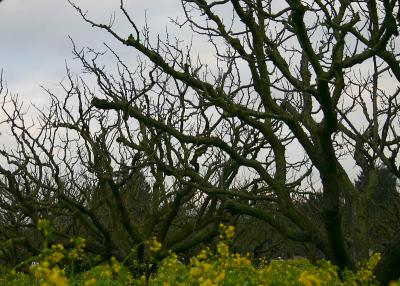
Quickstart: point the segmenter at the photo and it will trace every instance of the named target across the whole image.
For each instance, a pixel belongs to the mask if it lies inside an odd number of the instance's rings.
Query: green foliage
[[[341,279],[337,268],[328,261],[322,260],[315,265],[304,259],[275,260],[269,261],[253,261],[246,255],[231,252],[230,248],[234,234],[234,227],[221,225],[221,232],[220,239],[214,250],[207,248],[203,249],[195,256],[191,258],[189,263],[184,264],[175,253],[171,253],[159,263],[157,270],[150,276],[143,275],[135,280],[127,267],[112,257],[109,262],[93,267],[89,270],[81,273],[74,273],[71,267],[71,261],[76,261],[83,258],[84,239],[76,239],[75,246],[72,250],[66,250],[61,244],[53,245],[49,248],[44,247],[43,254],[36,258],[40,259],[36,265],[30,267],[30,274],[17,273],[11,269],[0,269],[0,285],[27,285],[48,286],[55,285],[59,286],[68,285],[96,286],[115,285],[145,285],[166,286],[171,285],[220,286],[242,285],[246,286],[257,285],[273,286],[278,285],[309,286],[334,286],[339,285],[348,286],[367,285],[371,286],[378,285],[373,276],[373,271],[380,259],[380,254],[373,255],[356,273],[348,271],[343,272]],[[152,253],[159,251],[161,245],[153,238],[147,243],[153,246]],[[390,285],[398,285],[396,281]],[[62,262],[66,259],[69,263]]]

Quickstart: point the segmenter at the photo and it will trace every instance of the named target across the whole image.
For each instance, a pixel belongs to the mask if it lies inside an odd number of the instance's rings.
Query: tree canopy
[[[19,103],[12,97],[13,112],[4,103],[3,110],[17,142],[16,151],[0,151],[9,164],[0,166],[2,197],[1,208],[5,225],[12,215],[13,228],[35,224],[42,215],[61,219],[58,236],[82,233],[93,235],[92,250],[103,255],[127,256],[131,246],[137,247],[138,260],[146,260],[145,240],[153,236],[158,237],[165,250],[184,251],[213,238],[217,234],[219,222],[234,222],[243,216],[256,218],[266,223],[282,236],[297,242],[309,244],[341,268],[357,269],[360,261],[368,257],[370,246],[368,211],[371,201],[375,201],[382,166],[394,177],[399,178],[399,85],[400,77],[399,54],[399,2],[395,0],[337,1],[207,0],[181,0],[184,18],[171,20],[172,25],[188,30],[207,47],[202,55],[190,41],[171,34],[153,36],[147,24],[141,28],[135,21],[135,11],[127,11],[121,1],[121,14],[133,31],[128,35],[119,33],[111,24],[96,23],[76,4],[70,2],[85,21],[113,36],[115,40],[140,54],[136,63],[127,62],[108,46],[108,52],[115,56],[117,69],[110,69],[98,63],[103,53],[74,47],[74,53],[86,72],[95,78],[98,87],[91,89],[83,77],[75,77],[68,72],[68,82],[63,84],[65,94],[63,98],[49,91],[51,104],[47,111],[42,111],[39,130],[34,132],[25,121]],[[396,267],[400,260],[400,236],[393,236],[385,249],[375,274],[383,283],[400,276]],[[123,195],[136,175],[146,178],[148,186],[139,198],[146,202],[140,221],[133,210],[132,197]],[[113,235],[110,224],[102,219],[102,207],[107,210],[120,231]],[[363,172],[362,185],[355,184],[353,166]],[[314,211],[304,206],[318,198],[322,201]],[[78,218],[79,222],[63,220],[63,216]]]

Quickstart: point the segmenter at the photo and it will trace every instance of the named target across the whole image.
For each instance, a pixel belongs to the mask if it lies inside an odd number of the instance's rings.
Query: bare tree
[[[213,60],[193,54],[191,44],[167,35],[152,39],[148,25],[141,29],[121,1],[121,12],[133,30],[131,35],[121,35],[109,24],[95,23],[74,3],[70,2],[87,23],[106,31],[122,44],[142,54],[136,66],[129,66],[111,49],[117,61],[118,73],[107,72],[98,62],[101,55],[90,50],[74,50],[86,71],[95,77],[98,90],[91,91],[83,81],[77,86],[71,79],[70,87],[65,89],[68,99],[73,95],[79,99],[78,113],[72,114],[68,105],[53,95],[53,110],[44,119],[43,135],[49,141],[57,131],[65,128],[79,135],[79,141],[65,136],[63,147],[80,142],[74,149],[80,162],[95,178],[95,185],[104,198],[112,198],[109,210],[119,216],[120,226],[132,244],[141,245],[145,238],[155,232],[168,249],[181,250],[213,237],[219,221],[233,218],[238,215],[250,215],[268,223],[284,236],[298,242],[311,243],[341,268],[357,269],[360,261],[368,256],[368,204],[378,183],[379,166],[383,165],[399,179],[399,104],[398,100],[400,75],[398,41],[399,2],[395,0],[369,1],[318,1],[224,0],[220,1],[180,0],[185,18],[172,21],[181,28],[188,29],[203,43],[207,42],[213,53]],[[71,156],[61,156],[65,166],[61,169],[55,155],[56,140],[45,143],[30,135],[29,129],[16,124],[20,119],[10,114],[8,118],[14,129],[22,130],[22,137],[17,133],[22,154],[18,159],[9,154],[4,155],[12,165],[17,162],[15,170],[2,170],[10,196],[18,200],[24,213],[30,213],[33,221],[38,210],[30,210],[25,196],[13,187],[21,184],[13,183],[20,174],[40,182],[40,190],[45,189],[57,195],[56,203],[63,202],[79,212],[102,238],[109,252],[116,251],[115,239],[79,197],[87,193],[79,189],[77,198],[65,194],[78,186],[66,186],[60,171],[67,170],[70,185],[79,180],[72,180]],[[129,174],[141,166],[152,179],[151,204],[148,224],[142,228],[128,219],[129,213],[120,192],[123,182],[122,161]],[[384,283],[399,276],[396,266],[400,258],[398,236],[385,251],[376,272],[378,279]],[[315,184],[320,185],[323,203],[318,216],[312,216],[298,203],[309,200],[319,193]],[[350,168],[343,164],[348,159],[366,174],[366,182],[361,191],[353,182]],[[168,238],[169,230],[176,227],[182,229]],[[344,212],[351,218],[351,225],[344,222]],[[184,209],[187,215],[183,221],[179,215]],[[43,155],[47,158],[45,162],[37,163]],[[41,156],[34,153],[37,148],[41,149]],[[49,176],[49,185],[41,176]],[[50,171],[42,172],[50,165]]]
[[[372,191],[360,191],[354,185],[341,159],[352,158],[358,167],[368,172],[368,190],[373,190],[376,183],[378,165],[383,164],[399,178],[398,96],[400,75],[397,26],[399,11],[398,1],[288,1],[284,3],[272,1],[227,1],[181,0],[185,18],[174,22],[208,41],[214,49],[215,69],[193,55],[189,48],[169,36],[151,41],[148,28],[141,30],[121,3],[121,10],[132,27],[132,35],[120,35],[112,26],[93,22],[76,5],[72,4],[88,23],[107,31],[123,44],[140,52],[152,65],[147,76],[137,78],[152,85],[145,92],[133,86],[129,93],[114,92],[112,83],[106,77],[98,76],[98,82],[105,95],[92,97],[92,105],[101,110],[114,110],[131,121],[159,132],[165,145],[165,153],[156,157],[164,173],[181,179],[184,184],[196,187],[204,193],[211,194],[226,208],[236,213],[252,215],[268,222],[280,232],[297,241],[311,241],[337,265],[354,269],[359,261],[368,255],[368,242],[366,212]],[[319,175],[323,194],[323,207],[322,214],[325,230],[318,229],[311,219],[293,203],[300,196],[305,197],[303,180],[315,172]],[[222,185],[208,178],[203,166],[209,166],[215,162],[222,163],[220,176],[228,176],[230,184]],[[345,200],[350,205],[353,225],[344,230],[343,212]],[[223,159],[214,160],[208,153],[217,151]],[[259,208],[265,202],[273,202],[274,208]],[[118,140],[123,144],[132,144],[124,135]],[[303,154],[299,159],[289,158],[294,152]],[[93,66],[89,69],[96,74],[100,74],[97,67]]]
[[[3,147],[0,153],[4,162],[0,168],[0,222],[2,226],[0,232],[2,253],[14,259],[8,261],[18,263],[28,255],[40,253],[44,238],[36,229],[39,219],[46,218],[53,223],[51,235],[47,238],[49,242],[63,242],[69,247],[69,239],[78,236],[87,237],[87,251],[100,256],[102,260],[114,256],[121,260],[128,256],[142,263],[150,258],[145,242],[155,236],[163,245],[163,249],[158,255],[163,258],[170,248],[177,252],[183,252],[202,242],[210,241],[217,234],[220,221],[229,219],[221,205],[213,204],[212,208],[206,207],[210,199],[205,196],[200,196],[193,186],[189,186],[182,181],[182,177],[168,179],[164,171],[164,165],[159,158],[160,154],[169,154],[172,147],[163,145],[163,135],[154,128],[146,128],[143,124],[129,126],[127,118],[94,108],[89,101],[94,95],[82,79],[73,77],[67,69],[67,81],[60,84],[66,95],[61,99],[47,89],[52,102],[44,109],[36,109],[40,117],[31,124],[26,121],[26,110],[16,97],[4,91],[2,110],[6,118],[3,122],[9,129],[14,141],[12,149]],[[127,86],[135,83],[125,80],[120,92],[128,91]],[[210,168],[210,177],[216,172]],[[89,64],[82,57],[83,65]],[[98,76],[104,76],[99,70]]]

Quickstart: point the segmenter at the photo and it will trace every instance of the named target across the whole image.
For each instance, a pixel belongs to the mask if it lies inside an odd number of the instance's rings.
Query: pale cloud
[[[60,81],[65,75],[65,62],[73,64],[72,45],[68,35],[75,41],[78,46],[88,46],[104,50],[103,42],[107,42],[117,49],[121,47],[121,52],[125,54],[130,53],[118,44],[106,33],[92,27],[83,21],[76,11],[72,8],[66,0],[11,0],[1,3],[0,10],[0,67],[4,72],[4,76],[10,90],[15,93],[19,93],[21,97],[41,101],[41,97],[45,96],[39,85],[52,85]],[[172,17],[180,11],[180,6],[176,0],[140,1],[125,0],[126,8],[139,25],[144,25],[146,13],[149,26],[153,26],[153,33],[163,33],[166,26],[169,22],[168,17]],[[84,11],[88,11],[88,16],[96,21],[106,23],[114,13],[117,17],[115,23],[115,29],[123,35],[128,35],[132,30],[119,11],[120,0],[74,0]]]
[[[79,62],[73,59],[71,37],[78,47],[92,47],[97,49],[104,50],[104,42],[108,43],[126,58],[135,58],[134,50],[124,47],[105,32],[92,27],[82,19],[66,0],[8,0],[2,2],[0,6],[0,70],[3,70],[3,78],[10,94],[17,95],[31,115],[28,120],[34,120],[32,103],[41,108],[49,104],[47,93],[43,90],[43,86],[62,96],[62,92],[57,84],[66,77],[65,63],[78,75],[82,69]],[[125,6],[139,26],[144,26],[146,15],[148,23],[152,28],[152,34],[164,33],[165,26],[169,24],[169,19],[180,11],[179,1],[173,0],[125,0]],[[84,11],[88,11],[88,16],[97,22],[107,23],[111,15],[116,14],[115,29],[122,35],[128,36],[132,29],[119,11],[120,0],[73,0]],[[1,144],[11,149],[14,145],[8,124],[0,124]],[[106,57],[107,63],[110,67],[114,65],[112,57]],[[0,122],[5,119],[5,114],[0,110]]]

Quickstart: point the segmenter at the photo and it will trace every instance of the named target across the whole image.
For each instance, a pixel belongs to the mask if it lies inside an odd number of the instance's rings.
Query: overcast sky
[[[5,0],[0,3],[0,67],[3,71],[3,77],[9,90],[14,94],[18,93],[20,98],[26,102],[33,102],[43,106],[47,103],[48,97],[42,89],[41,85],[53,90],[65,76],[65,62],[76,73],[80,72],[80,64],[72,58],[72,44],[68,36],[72,38],[78,47],[91,47],[99,50],[104,49],[103,42],[106,42],[123,55],[134,54],[134,50],[124,47],[104,31],[92,27],[82,19],[66,0]],[[145,14],[153,36],[159,33],[165,36],[165,26],[169,27],[169,32],[187,40],[189,38],[185,31],[180,31],[174,28],[170,23],[169,17],[182,16],[182,10],[178,0],[125,0],[125,6],[137,24],[142,26],[145,22]],[[72,0],[85,11],[87,10],[89,17],[97,22],[106,23],[115,11],[116,15],[115,29],[122,35],[128,35],[133,32],[119,10],[120,0]],[[205,42],[197,42],[193,48],[206,54]],[[4,131],[0,128],[3,133],[2,140],[4,144]],[[207,59],[213,61],[212,56]]]
[[[101,48],[103,42],[114,43],[116,49],[122,45],[116,43],[103,31],[93,28],[82,20],[75,10],[70,6],[67,0],[3,0],[0,5],[0,69],[3,69],[3,76],[10,91],[18,94],[22,98],[44,103],[46,96],[41,89],[40,84],[51,88],[63,79],[65,72],[65,62],[74,67],[71,42],[67,36],[71,36],[77,45],[81,47],[86,46]],[[160,33],[169,22],[168,17],[172,17],[180,12],[177,0],[126,0],[125,4],[138,23],[143,24],[145,12],[153,33]],[[119,0],[75,0],[74,2],[86,10],[92,19],[107,23],[110,15],[119,10]],[[128,26],[117,13],[116,28],[121,32],[129,35],[130,31]]]

